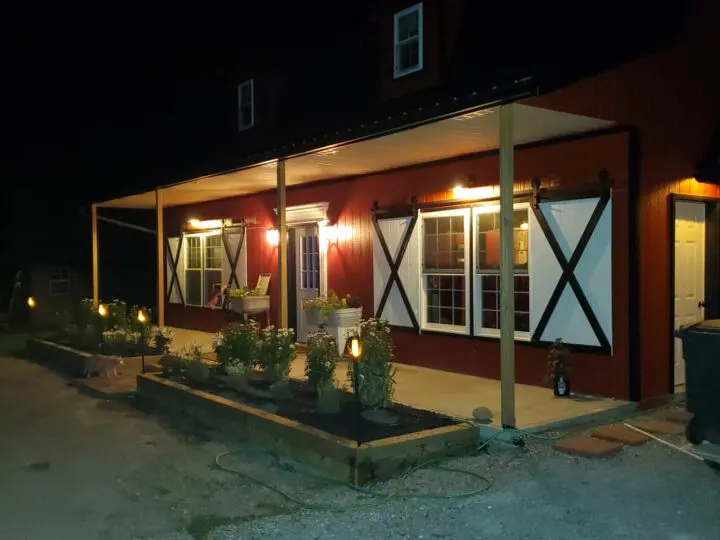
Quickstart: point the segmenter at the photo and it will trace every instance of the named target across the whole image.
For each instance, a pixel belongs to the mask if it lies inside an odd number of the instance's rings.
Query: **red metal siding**
[[[668,333],[672,307],[669,289],[669,267],[670,243],[668,195],[672,193],[720,197],[720,190],[717,186],[700,184],[693,179],[695,165],[708,145],[713,127],[720,114],[720,63],[714,61],[720,53],[720,43],[717,39],[715,26],[720,14],[720,5],[716,2],[698,2],[688,25],[690,30],[686,39],[675,46],[545,96],[528,101],[528,104],[574,113],[613,120],[622,124],[635,126],[639,129],[641,150],[640,195],[640,290],[641,393],[644,400],[666,394],[671,384],[669,376],[673,353],[669,348],[669,339],[660,338]]]
[[[373,307],[373,267],[371,207],[375,199],[382,205],[408,203],[413,195],[424,198],[443,199],[459,176],[471,177],[477,185],[493,185],[499,182],[499,163],[497,155],[487,155],[345,180],[319,183],[288,190],[287,205],[294,205],[329,201],[330,220],[352,232],[351,236],[331,244],[328,250],[328,288],[339,293],[351,292],[363,300],[365,317],[371,316]],[[534,177],[557,181],[566,187],[596,183],[599,170],[607,168],[613,179],[613,296],[618,307],[615,311],[613,326],[614,356],[584,354],[577,357],[579,368],[573,379],[576,390],[626,398],[628,373],[627,300],[627,134],[621,133],[520,150],[516,154],[515,168],[517,181],[527,186]],[[398,361],[497,378],[499,371],[499,341],[426,334],[419,335],[397,332],[396,339]],[[274,196],[270,193],[205,203],[193,206],[166,210],[167,231],[190,218],[255,217],[259,223],[248,235],[248,276],[252,283],[259,272],[272,272],[271,291],[273,306],[277,305],[277,268],[276,248],[270,247],[265,240],[265,230],[271,223]],[[520,383],[540,384],[545,367],[544,350],[521,344],[517,350],[517,375]],[[167,310],[167,324],[214,331],[222,325],[218,314],[206,315],[206,310],[173,306]]]

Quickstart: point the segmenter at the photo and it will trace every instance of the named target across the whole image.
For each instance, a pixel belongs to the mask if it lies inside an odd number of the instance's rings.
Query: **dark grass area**
[[[247,392],[240,392],[226,386],[221,378],[214,378],[205,385],[199,386],[190,384],[185,377],[174,375],[167,378],[203,391],[255,407],[324,431],[332,435],[362,442],[368,442],[458,424],[457,420],[435,412],[413,408],[402,404],[394,403],[386,409],[396,421],[393,425],[384,425],[369,421],[359,414],[359,409],[354,394],[344,391],[340,392],[340,410],[336,413],[325,413],[317,410],[317,397],[304,381],[289,380],[290,394],[284,399],[276,399],[271,396],[266,382],[258,378],[251,378],[249,382],[251,390]],[[268,397],[262,397],[262,393],[267,393]]]

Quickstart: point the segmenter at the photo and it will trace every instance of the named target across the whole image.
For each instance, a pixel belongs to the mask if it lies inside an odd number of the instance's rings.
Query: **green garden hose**
[[[396,490],[389,492],[357,485],[318,474],[300,470],[286,463],[282,463],[276,457],[276,465],[286,471],[302,474],[311,478],[333,484],[341,485],[372,498],[370,501],[348,505],[332,505],[315,503],[303,500],[272,484],[241,470],[222,464],[222,458],[241,452],[238,449],[219,453],[215,459],[216,466],[222,470],[236,474],[278,494],[294,504],[308,509],[341,512],[363,508],[378,506],[394,499],[459,499],[473,497],[488,491],[492,484],[492,480],[481,474],[464,468],[449,466],[447,462],[463,457],[468,457],[476,455],[487,447],[499,436],[509,432],[516,433],[521,441],[526,438],[547,441],[554,441],[564,437],[571,433],[582,432],[588,429],[587,425],[555,435],[544,435],[513,428],[505,428],[497,432],[463,456],[441,457],[424,461],[408,469],[399,477],[400,485]],[[404,484],[413,474],[426,468],[433,468],[447,472],[468,476],[478,481],[482,485],[469,491],[452,493],[430,493],[410,491]],[[478,427],[476,423],[469,419],[460,419],[460,422]],[[616,419],[607,423],[616,423]]]

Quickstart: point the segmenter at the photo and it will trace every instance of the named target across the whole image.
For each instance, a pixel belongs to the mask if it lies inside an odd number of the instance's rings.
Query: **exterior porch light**
[[[521,222],[520,229],[523,230],[528,230],[529,225],[528,224],[527,222],[523,222],[522,224]]]
[[[193,219],[188,220],[188,224],[195,229],[205,229],[203,230],[212,229],[219,229],[223,227],[224,221],[220,219],[201,220],[193,218]]]
[[[453,198],[457,200],[476,200],[485,199],[497,196],[499,190],[498,190],[497,186],[485,186],[469,188],[461,185],[457,185],[452,189]]]
[[[274,247],[277,247],[279,243],[279,231],[276,229],[271,227],[266,230],[266,240],[268,244]]]
[[[98,307],[98,314],[102,317],[103,317],[107,316],[108,312],[107,308],[104,304],[100,304]]]

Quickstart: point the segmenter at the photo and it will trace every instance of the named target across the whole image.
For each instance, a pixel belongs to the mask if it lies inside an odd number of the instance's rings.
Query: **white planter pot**
[[[362,308],[344,308],[330,311],[328,325],[336,327],[353,327],[359,324],[362,317]]]
[[[270,295],[265,295],[263,296],[251,296],[231,298],[230,303],[230,309],[239,313],[259,313],[267,311],[270,307]]]
[[[304,309],[306,323],[311,326],[317,327],[324,322],[321,311],[318,308],[312,307]]]

